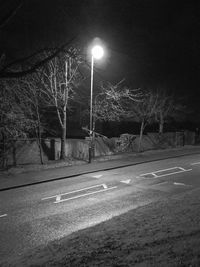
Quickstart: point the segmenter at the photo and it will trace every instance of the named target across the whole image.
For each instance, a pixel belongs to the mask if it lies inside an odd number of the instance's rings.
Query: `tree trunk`
[[[142,139],[144,128],[144,120],[142,120],[140,130],[139,142],[138,151],[139,153],[141,150],[141,145]]]
[[[69,90],[68,85],[69,79],[71,68],[71,60],[68,58],[65,63],[65,84],[64,99],[63,116],[62,132],[61,143],[61,152],[60,159],[65,159],[66,157],[65,147],[66,143],[66,129],[67,113],[67,107],[69,95]]]
[[[40,161],[43,166],[44,163],[42,149],[41,140],[41,136],[40,136],[38,138],[38,144],[40,157]],[[40,135],[40,132],[39,134]]]
[[[36,109],[37,114],[38,128],[37,126],[36,132],[38,147],[39,147],[40,161],[43,166],[44,163],[42,150],[41,137],[41,127],[40,116],[38,108],[38,105]]]
[[[36,128],[37,134],[37,141],[39,149],[40,161],[40,162],[43,166],[44,163],[42,149],[41,138],[41,134],[40,125],[38,125],[38,131]]]
[[[4,170],[7,166],[7,162],[6,151],[6,140],[4,132],[2,133],[3,139],[3,152],[2,163],[2,167]]]
[[[162,114],[160,114],[159,128],[159,134],[163,134],[164,124],[164,122]]]
[[[61,144],[61,152],[60,159],[65,159],[66,157],[65,149],[66,141],[66,105],[64,108],[64,113],[63,124],[62,129]]]
[[[12,150],[13,162],[13,166],[15,166],[16,168],[17,164],[16,151],[16,143],[15,139],[12,143],[11,141],[12,145]]]
[[[164,125],[161,121],[159,124],[159,134],[163,134],[163,127]]]

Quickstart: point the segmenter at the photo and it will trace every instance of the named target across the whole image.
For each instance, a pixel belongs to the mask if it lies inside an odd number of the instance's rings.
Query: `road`
[[[151,162],[105,171],[101,171],[62,180],[0,192],[0,263],[10,258],[14,258],[40,245],[45,244],[52,240],[58,239],[80,229],[86,228],[136,208],[158,200],[164,198],[169,198],[175,194],[183,194],[189,190],[200,190],[200,154]]]

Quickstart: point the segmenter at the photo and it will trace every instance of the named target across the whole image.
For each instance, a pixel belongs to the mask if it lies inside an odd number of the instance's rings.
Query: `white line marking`
[[[166,184],[170,183],[167,181],[159,183],[152,185],[154,186]]]
[[[191,186],[193,185],[188,185],[184,183],[175,182],[172,184],[176,185],[187,186]]]
[[[160,170],[152,172],[155,173],[156,173],[168,171],[176,169],[178,169],[185,170],[183,168],[179,167],[174,167],[170,168]]]
[[[106,189],[109,187],[105,184],[102,184],[105,190]]]
[[[145,176],[151,175],[154,176],[149,178],[148,176],[149,179],[154,178],[158,178],[158,176],[156,174],[152,173],[144,173],[146,174],[141,174],[138,176],[135,177],[138,178],[147,178]]]
[[[193,162],[195,163],[191,163],[191,165],[196,165],[200,164],[200,162]]]
[[[51,196],[43,198],[41,199],[44,200],[51,199],[52,198],[56,198],[60,196],[66,195],[74,193],[79,192],[93,188],[100,187],[101,186],[105,187],[107,185],[103,184],[98,185],[92,186],[77,190],[71,191],[72,192],[63,193]]]
[[[97,191],[84,194],[69,198],[57,201],[54,202],[55,204],[71,200],[79,198],[86,196],[93,195],[91,194],[96,194],[102,192],[110,190],[117,188],[117,186],[113,186],[115,187],[112,187],[100,190]]]
[[[122,180],[119,182],[123,183],[128,184],[131,182],[131,179],[126,179],[128,180]]]
[[[6,214],[2,214],[1,216],[0,214],[0,218],[5,217],[8,215]]]
[[[60,201],[61,199],[61,195],[57,195],[59,196],[56,196],[56,201]]]
[[[96,178],[97,178],[97,179],[103,176],[104,175],[95,175],[91,177]]]
[[[175,172],[170,173],[157,176],[156,178],[167,176],[180,173],[191,171],[193,169],[189,169],[185,170],[182,170]]]
[[[176,185],[180,185],[185,186],[187,185],[183,183],[179,183],[175,182],[172,184]]]
[[[156,171],[143,174],[142,174],[136,177],[138,178],[142,178],[144,177],[145,179],[145,176],[150,175],[155,176],[151,178],[157,178],[171,175],[180,173],[185,172],[191,171],[193,169],[185,169],[181,167],[171,167],[173,168],[169,168]],[[178,168],[178,171],[170,172],[171,173],[166,173],[159,175],[159,173],[160,173],[173,170],[177,170]]]
[[[148,172],[150,173],[146,173],[139,175],[142,176],[151,175],[156,176],[155,172]]]
[[[177,167],[183,171],[185,171],[185,169],[181,167]]]

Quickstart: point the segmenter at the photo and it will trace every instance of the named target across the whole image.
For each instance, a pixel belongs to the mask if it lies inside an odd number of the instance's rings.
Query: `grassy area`
[[[40,247],[13,261],[13,266],[78,266],[160,266],[200,266],[200,195],[198,190],[174,196],[172,199],[166,199],[131,211],[88,229],[82,230],[62,239],[50,243],[46,246]]]

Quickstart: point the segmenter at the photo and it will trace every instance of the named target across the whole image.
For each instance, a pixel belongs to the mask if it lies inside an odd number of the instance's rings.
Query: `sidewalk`
[[[51,181],[73,177],[80,175],[103,170],[107,170],[120,167],[134,165],[154,161],[161,160],[173,157],[178,157],[186,155],[200,154],[200,146],[186,146],[179,148],[168,149],[162,150],[156,150],[148,151],[140,153],[126,153],[106,156],[96,159],[91,163],[86,163],[70,166],[65,166],[53,168],[49,168],[44,170],[31,171],[18,174],[10,173],[0,173],[0,191],[4,191],[7,190],[46,182]]]

